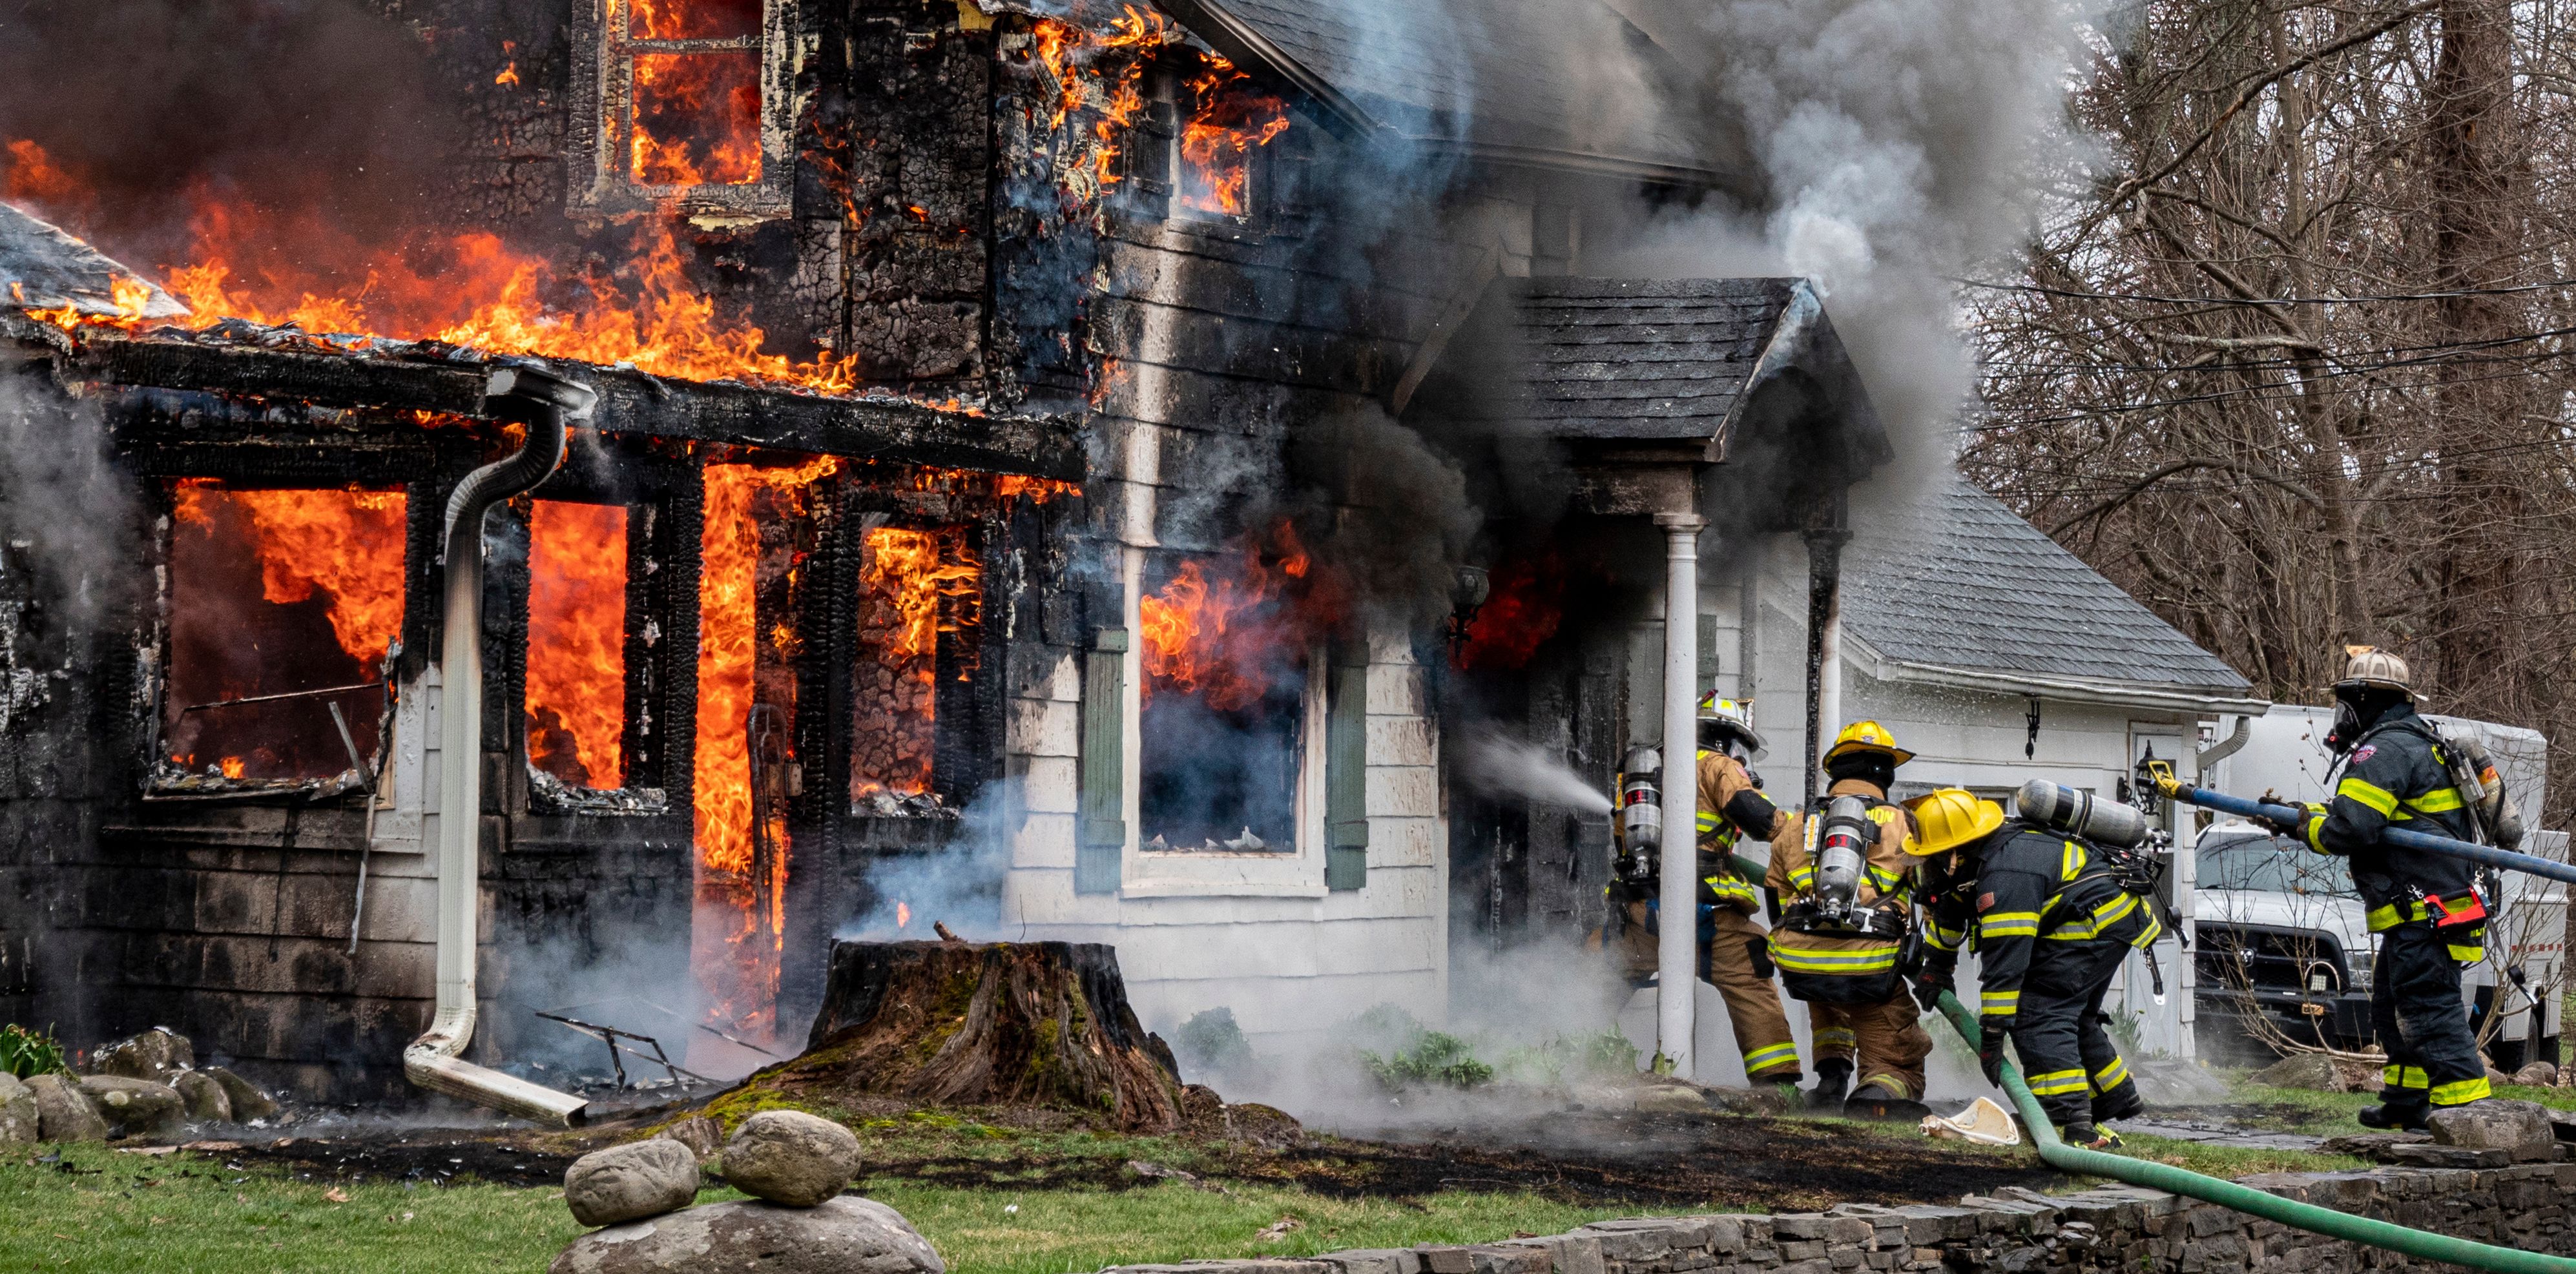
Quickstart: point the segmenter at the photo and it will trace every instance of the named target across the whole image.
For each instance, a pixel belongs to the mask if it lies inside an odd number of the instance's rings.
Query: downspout
[[[2155,1162],[2071,1146],[2064,1142],[2014,1066],[2007,1061],[2002,1068],[2003,1086],[2019,1113],[2044,1165],[2066,1172],[2099,1176],[2202,1200],[2282,1225],[2332,1238],[2381,1248],[2421,1259],[2508,1274],[2576,1274],[2576,1260],[2480,1243],[2283,1198],[2258,1189]],[[1944,992],[1939,999],[1939,1009],[1973,1050],[1980,1041],[1980,1024],[1952,994]]]
[[[526,440],[519,452],[470,472],[448,501],[441,544],[445,574],[441,661],[436,933],[436,999],[433,1023],[403,1051],[405,1076],[414,1085],[536,1121],[575,1127],[585,1121],[586,1100],[460,1060],[476,1026],[481,786],[483,525],[491,508],[540,484],[564,460],[568,422],[588,420],[597,401],[594,390],[525,363],[495,369],[488,382],[484,406],[493,418],[525,424]]]

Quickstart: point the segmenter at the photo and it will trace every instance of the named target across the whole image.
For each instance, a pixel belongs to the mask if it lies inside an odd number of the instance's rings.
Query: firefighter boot
[[[2368,1128],[2384,1130],[2407,1130],[2422,1131],[2428,1128],[2429,1102],[2384,1101],[2380,1106],[2362,1108],[2356,1115],[2357,1122]]]
[[[1853,1060],[1846,1058],[1823,1058],[1817,1064],[1818,1083],[1807,1095],[1807,1103],[1811,1109],[1840,1109],[1845,1103],[1854,1066]]]
[[[2111,1150],[2120,1148],[2122,1143],[2117,1134],[2106,1129],[2099,1129],[2091,1122],[2077,1121],[2065,1125],[2060,1131],[2061,1138],[2067,1144],[2076,1148],[2092,1150]]]
[[[2111,1121],[2132,1118],[2145,1112],[2146,1104],[2134,1083],[2124,1082],[2110,1092],[2095,1096],[2092,1100],[2092,1119],[2097,1125]]]
[[[1931,1113],[1929,1107],[1907,1098],[1884,1084],[1873,1081],[1853,1091],[1841,1111],[1846,1118],[1881,1120],[1916,1121]]]

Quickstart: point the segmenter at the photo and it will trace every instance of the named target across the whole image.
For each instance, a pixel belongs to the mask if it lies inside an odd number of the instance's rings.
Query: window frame
[[[617,492],[559,488],[554,481],[496,511],[506,518],[515,556],[503,569],[487,569],[487,615],[496,603],[507,607],[509,640],[502,672],[508,710],[509,808],[520,815],[539,818],[628,818],[687,813],[687,806],[673,785],[688,778],[688,767],[675,768],[671,736],[676,697],[669,664],[677,658],[671,633],[677,626],[669,595],[674,581],[667,476],[658,467],[638,464],[628,472],[630,491]],[[620,740],[622,786],[615,789],[569,789],[559,795],[539,787],[526,735],[534,538],[533,503],[537,500],[619,507],[627,512],[624,655],[624,718]],[[507,590],[501,599],[491,596],[495,586]],[[502,529],[496,516],[490,529]]]
[[[797,0],[764,0],[760,30],[751,36],[670,40],[633,37],[630,0],[584,0],[575,7],[572,99],[577,108],[569,133],[569,209],[577,215],[618,215],[673,207],[703,216],[754,221],[782,219],[791,214],[794,184],[794,85],[799,61]],[[635,180],[627,166],[634,125],[634,64],[639,55],[747,51],[757,54],[761,73],[760,178],[747,184],[656,185]]]

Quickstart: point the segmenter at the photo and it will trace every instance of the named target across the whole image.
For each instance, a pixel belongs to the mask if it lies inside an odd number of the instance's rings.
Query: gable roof
[[[112,316],[124,313],[113,294],[117,282],[143,287],[141,317],[165,318],[188,314],[188,308],[137,273],[55,226],[5,202],[0,202],[0,303],[27,309],[73,309],[84,314]]]
[[[1885,679],[1963,683],[1983,679],[2007,684],[1988,688],[2073,689],[2195,700],[2236,710],[2262,710],[2249,681],[1994,498],[1947,474],[1917,500],[1892,508],[1855,502],[1852,539],[1845,551],[1843,625],[1887,665]]]
[[[1656,105],[1683,95],[1665,90],[1683,75],[1668,53],[1602,0],[1483,0],[1467,5],[1434,0],[1156,0],[1160,8],[1237,64],[1261,67],[1302,91],[1348,126],[1385,129],[1418,142],[1456,144],[1489,158],[1697,182],[1722,175],[1686,136],[1666,123]],[[1641,84],[1647,93],[1618,91]]]

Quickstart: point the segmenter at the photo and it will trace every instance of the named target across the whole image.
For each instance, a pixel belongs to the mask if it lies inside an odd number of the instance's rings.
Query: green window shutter
[[[1366,886],[1369,833],[1366,805],[1367,726],[1367,654],[1365,644],[1341,652],[1330,671],[1326,751],[1326,883],[1330,890],[1357,890]]]
[[[1110,894],[1118,891],[1126,829],[1123,820],[1123,759],[1124,659],[1130,636],[1124,628],[1098,628],[1090,649],[1086,651],[1081,702],[1078,821],[1074,887],[1077,894]]]

